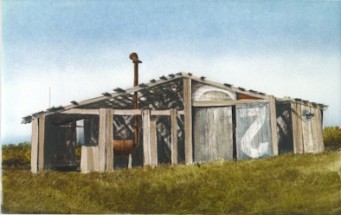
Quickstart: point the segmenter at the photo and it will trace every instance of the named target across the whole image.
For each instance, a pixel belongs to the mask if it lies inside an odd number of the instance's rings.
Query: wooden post
[[[98,166],[98,147],[96,146],[82,146],[81,151],[81,172],[83,173],[87,173],[100,170],[99,169]]]
[[[292,102],[291,103],[291,120],[292,124],[293,140],[293,150],[294,154],[297,154],[299,150],[297,137],[298,134],[297,129],[297,124],[298,118],[297,120],[296,104]]]
[[[297,130],[296,134],[297,134],[295,138],[297,140],[298,152],[299,153],[304,153],[305,149],[304,150],[303,137],[302,119],[301,108],[301,104],[296,103],[296,107],[297,125]]]
[[[34,117],[32,119],[32,128],[31,145],[31,172],[35,174],[36,173],[38,172],[38,147],[39,129],[38,118]]]
[[[323,124],[321,114],[322,109],[321,111],[319,108],[316,108],[316,112],[317,128],[317,136],[318,140],[319,152],[323,152],[324,150],[323,133]]]
[[[144,110],[142,111],[143,129],[143,155],[144,165],[151,165],[151,155],[150,136],[150,110]]]
[[[192,135],[192,106],[191,79],[187,78],[183,78],[183,93],[184,113],[184,140],[185,160],[185,164],[189,164],[193,163],[193,156]]]
[[[98,146],[99,148],[99,172],[110,171],[113,169],[113,150],[112,146],[113,134],[113,113],[111,109],[108,109],[100,108],[99,113],[99,142]]]
[[[132,167],[132,153],[130,153],[128,159],[128,169],[131,169]]]
[[[309,120],[313,121],[311,122],[312,130],[311,128],[312,133],[313,145],[314,153],[316,153],[320,152],[320,145],[318,137],[319,133],[318,132],[318,124],[317,111],[316,112],[317,108],[315,107],[311,107],[310,109],[313,114],[313,117]]]
[[[111,109],[107,109],[106,112],[106,171],[112,171],[113,169],[114,154],[113,149],[113,136],[114,138],[113,129],[113,115],[114,111]]]
[[[151,121],[150,119],[150,152],[151,166],[157,166],[158,162],[157,144],[156,127],[156,121],[155,117],[152,117]]]
[[[98,155],[99,163],[99,172],[104,172],[105,170],[106,155],[105,151],[106,147],[106,109],[101,108],[99,111],[99,133],[98,148],[99,157]]]
[[[174,164],[178,164],[178,141],[177,126],[177,111],[176,109],[172,109],[171,111],[170,109],[170,113],[171,129],[171,163]]]
[[[39,126],[38,145],[38,171],[40,171],[44,170],[45,165],[44,163],[44,159],[45,153],[44,153],[45,135],[45,115],[43,112],[39,117],[39,123],[38,121]]]
[[[278,155],[278,143],[277,130],[277,126],[276,109],[276,105],[275,98],[274,96],[270,96],[269,107],[270,105],[270,121],[271,129],[272,143],[273,155],[276,156]]]

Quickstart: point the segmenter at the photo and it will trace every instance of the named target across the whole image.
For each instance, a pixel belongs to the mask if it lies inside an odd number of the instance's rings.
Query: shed
[[[82,101],[72,101],[70,105],[49,108],[45,111],[39,112],[23,118],[23,123],[32,123],[31,169],[33,173],[54,167],[76,165],[75,151],[77,143],[77,132],[81,132],[84,137],[84,142],[81,147],[81,160],[79,166],[82,173],[95,171],[104,172],[119,168],[128,168],[145,165],[156,166],[160,164],[188,164],[204,162],[215,160],[238,160],[267,157],[285,153],[318,153],[324,150],[322,135],[323,125],[323,112],[325,105],[298,99],[292,99],[288,97],[282,99],[256,91],[233,86],[225,83],[218,83],[208,80],[204,77],[196,77],[189,73],[179,73],[163,76],[156,80],[127,89],[117,88],[98,97]],[[134,106],[134,96],[138,97],[138,106]]]

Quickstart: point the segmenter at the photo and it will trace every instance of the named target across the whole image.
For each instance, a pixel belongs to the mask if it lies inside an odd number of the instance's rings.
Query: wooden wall
[[[193,156],[194,162],[203,162],[221,159],[226,160],[233,160],[233,133],[232,110],[232,106],[223,106],[213,107],[209,104],[219,101],[231,101],[236,99],[236,94],[230,91],[196,82],[193,82],[192,87],[192,100],[197,103],[200,102],[204,103],[207,102],[207,106],[193,108]]]
[[[315,107],[310,104],[306,104],[302,102],[291,102],[292,116],[293,137],[294,143],[294,153],[316,153],[324,151],[323,136],[323,130],[322,111],[319,107]],[[310,113],[313,115],[309,116],[305,115],[305,113]]]
[[[202,162],[221,159],[226,160],[233,160],[233,135],[232,112],[232,107],[209,107],[205,108],[201,107],[199,108],[194,108],[194,120],[193,124],[194,134],[194,162]]]
[[[270,117],[269,104],[237,104],[236,107],[236,137],[237,155],[237,159],[241,159],[258,158],[271,156],[273,155],[272,142],[271,130],[270,123]]]
[[[310,152],[314,153],[323,151],[322,126],[322,109],[309,103],[285,101],[276,101],[273,96],[265,96],[260,99],[249,97],[242,98],[238,93],[222,88],[201,83],[184,77],[183,82],[179,81],[172,83],[175,90],[177,86],[181,91],[172,90],[164,93],[171,93],[171,98],[163,97],[150,91],[144,90],[144,96],[149,96],[150,102],[142,102],[139,110],[126,109],[122,110],[108,108],[104,109],[72,109],[64,114],[74,114],[76,120],[84,113],[84,133],[85,143],[82,149],[81,172],[102,171],[110,171],[116,168],[125,168],[134,166],[184,163],[188,164],[221,159],[227,160],[238,159],[261,158],[289,152],[299,153]],[[42,114],[32,120],[32,173],[45,168],[75,162],[76,131],[74,122],[60,126],[53,125],[53,117],[61,117],[52,115],[46,117]],[[134,116],[138,116],[139,128],[139,143],[129,156],[125,154],[119,156],[113,152],[112,140],[134,140]],[[311,117],[306,117],[303,113],[311,113]]]

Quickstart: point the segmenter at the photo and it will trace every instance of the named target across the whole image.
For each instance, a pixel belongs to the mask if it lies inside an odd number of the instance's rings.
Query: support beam
[[[297,154],[299,151],[299,145],[297,137],[298,133],[297,127],[298,125],[297,121],[298,121],[296,109],[296,104],[291,102],[291,120],[292,124],[293,138],[293,150],[294,154]]]
[[[36,173],[38,172],[38,145],[39,131],[39,127],[38,118],[34,117],[32,119],[32,124],[31,149],[31,172],[35,174]]]
[[[114,156],[113,147],[113,143],[112,145],[114,135],[113,123],[113,115],[114,111],[111,109],[107,109],[106,112],[106,171],[112,171],[113,169]]]
[[[174,164],[178,164],[178,144],[177,123],[177,110],[175,109],[171,110],[170,109],[170,113],[171,129],[171,163]]]
[[[44,160],[45,152],[44,154],[45,136],[45,114],[43,113],[39,116],[39,120],[38,122],[39,126],[38,145],[38,171],[40,171],[44,170],[45,165]]]
[[[155,117],[152,117],[150,121],[150,132],[149,130],[150,136],[150,152],[151,158],[150,156],[151,162],[151,166],[157,166],[158,162],[157,142],[156,125],[156,121]]]
[[[99,142],[98,146],[99,156],[99,172],[110,171],[113,169],[113,150],[112,146],[113,136],[113,113],[111,109],[105,109],[101,108],[100,110],[99,108]]]
[[[269,101],[270,111],[270,123],[271,131],[272,143],[273,155],[276,156],[278,155],[278,143],[277,130],[277,126],[276,109],[276,104],[274,95],[269,97],[270,103]]]
[[[211,101],[193,101],[193,107],[213,107],[230,106],[240,104],[249,104],[268,103],[269,101],[270,100],[260,99],[243,99],[241,100],[229,100]]]
[[[151,165],[151,155],[150,136],[150,110],[143,110],[142,114],[143,126],[143,159],[144,165]]]
[[[192,98],[191,87],[191,79],[187,78],[183,78],[183,93],[184,113],[184,141],[185,159],[185,163],[188,164],[192,164],[193,162],[193,156],[192,135],[192,101],[191,96]]]

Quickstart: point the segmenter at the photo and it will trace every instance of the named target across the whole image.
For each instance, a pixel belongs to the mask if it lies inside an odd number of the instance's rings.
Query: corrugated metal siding
[[[237,159],[259,158],[264,157],[273,156],[271,133],[270,126],[270,119],[269,104],[241,104],[236,106],[236,137]]]
[[[193,125],[194,129],[194,162],[199,162],[215,160],[220,159],[229,160],[233,160],[233,140],[232,117],[232,112],[231,107],[209,107],[207,108],[194,108],[194,121]]]

